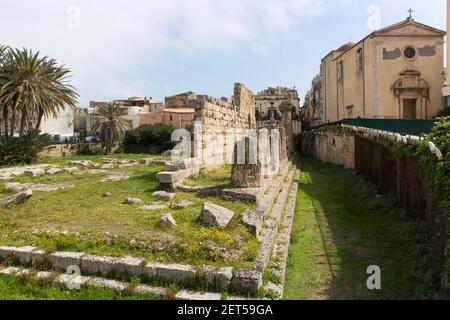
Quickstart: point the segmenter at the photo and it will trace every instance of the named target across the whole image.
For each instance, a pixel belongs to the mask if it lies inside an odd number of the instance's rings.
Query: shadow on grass
[[[427,275],[430,279],[426,289],[422,286],[426,273],[434,273],[426,238],[415,223],[404,220],[402,212],[391,198],[377,195],[375,186],[353,172],[335,166],[324,164],[310,158],[303,158],[301,167],[302,171],[296,217],[288,267],[287,286],[288,298],[321,299],[409,299],[421,294],[435,285],[432,275]],[[380,266],[381,272],[382,290],[371,291],[367,287],[367,268],[373,265]],[[306,290],[295,297],[295,290]],[[419,264],[422,270],[417,270]]]

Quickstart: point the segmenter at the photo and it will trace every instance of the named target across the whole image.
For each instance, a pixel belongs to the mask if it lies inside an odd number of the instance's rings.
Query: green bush
[[[443,289],[448,292],[450,289],[450,230],[448,222],[450,218],[450,130],[450,116],[440,119],[429,134],[424,136],[417,149],[416,155],[418,156],[421,169],[424,177],[438,199],[440,207],[443,209],[447,220],[442,226],[441,232],[447,235],[447,243],[444,255],[445,259],[444,271],[441,278]],[[436,155],[430,152],[429,143],[432,142],[441,152],[443,156],[442,160],[439,160]]]
[[[150,124],[146,124],[135,129],[126,131],[124,139],[123,148],[125,153],[146,153],[160,153],[173,148],[176,143],[172,142],[171,139],[172,133],[175,129],[172,125],[156,124],[152,125]]]
[[[46,134],[43,135],[36,131],[32,131],[32,132],[25,134],[21,137],[0,136],[0,165],[21,164],[30,164],[37,161],[39,153],[43,151],[48,146],[52,143],[52,138]]]

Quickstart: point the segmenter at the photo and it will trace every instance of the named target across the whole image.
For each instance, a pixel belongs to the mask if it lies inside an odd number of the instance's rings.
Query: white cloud
[[[174,52],[186,55],[216,53],[232,55],[241,53],[244,49],[265,53],[270,52],[274,40],[278,34],[292,29],[304,17],[322,15],[327,4],[325,0],[133,0],[32,0],[3,0],[0,15],[0,39],[8,45],[20,47],[24,46],[37,49],[58,59],[73,68],[76,84],[81,90],[85,98],[94,98],[116,96],[120,94],[133,94],[144,85],[148,87],[153,85],[136,80],[131,83],[123,84],[121,77],[126,72],[137,72],[143,65],[156,64],[168,54]],[[67,12],[67,7],[78,6],[81,14],[80,29],[67,28],[68,18],[73,23],[74,19]],[[71,14],[77,11],[71,10]]]

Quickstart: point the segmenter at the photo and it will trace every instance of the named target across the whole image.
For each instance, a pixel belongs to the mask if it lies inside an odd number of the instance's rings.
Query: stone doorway
[[[417,107],[417,99],[404,99],[403,102],[403,118],[406,119],[416,119],[417,117],[417,111],[416,113]]]

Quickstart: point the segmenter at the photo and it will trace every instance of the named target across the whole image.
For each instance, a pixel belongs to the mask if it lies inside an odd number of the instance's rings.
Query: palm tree
[[[56,117],[60,111],[68,107],[75,108],[78,96],[73,87],[67,84],[67,80],[70,75],[71,71],[63,66],[59,66],[56,61],[47,57],[40,57],[39,52],[35,53],[31,50],[21,49],[3,49],[3,62],[0,66],[0,104],[3,108],[4,132],[7,136],[9,127],[9,135],[12,136],[16,130],[16,121],[20,119],[19,135],[22,136],[27,128],[30,131],[39,131],[43,117]],[[10,121],[7,120],[11,111]]]
[[[131,128],[130,124],[124,117],[124,113],[122,109],[117,104],[111,103],[107,105],[98,108],[97,112],[100,116],[99,120],[94,123],[92,127],[93,131],[98,131],[101,141],[105,144],[105,154],[109,154],[112,150],[113,146],[122,139],[125,130]]]

